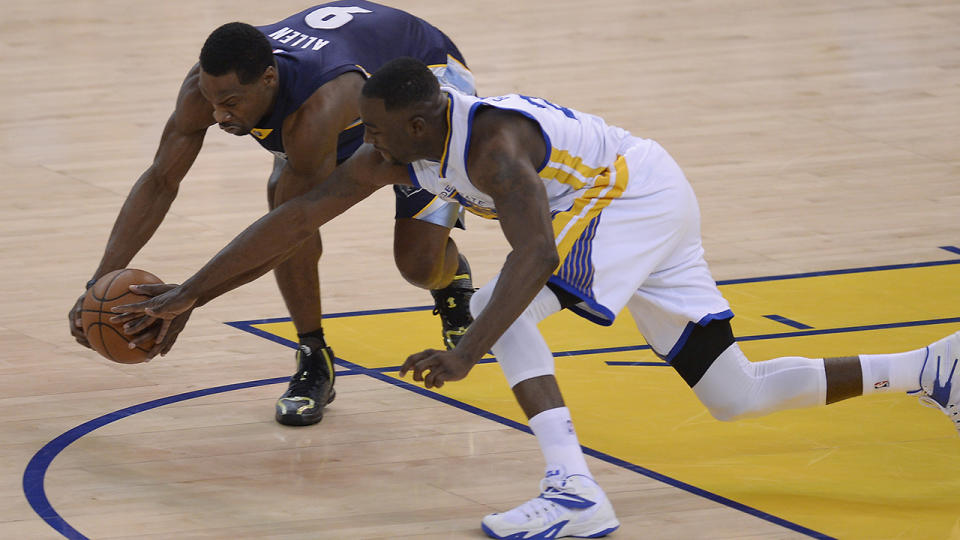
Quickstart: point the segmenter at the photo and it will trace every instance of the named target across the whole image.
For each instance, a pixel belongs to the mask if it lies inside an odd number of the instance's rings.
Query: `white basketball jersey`
[[[411,176],[419,186],[447,200],[459,202],[468,210],[483,217],[496,219],[496,210],[492,199],[472,185],[467,175],[466,164],[474,116],[479,107],[487,106],[519,112],[537,123],[542,131],[547,151],[544,162],[539,165],[538,174],[545,184],[551,212],[569,211],[579,199],[610,199],[618,197],[625,188],[626,174],[618,184],[615,172],[620,158],[627,148],[651,142],[633,137],[626,130],[608,125],[599,117],[559,106],[543,99],[515,94],[495,97],[479,98],[461,93],[452,88],[442,87],[448,99],[448,122],[450,127],[444,153],[440,162],[421,160],[411,164]]]
[[[477,98],[444,87],[448,102],[448,141],[440,163],[423,160],[410,164],[411,180],[444,199],[458,201],[470,211],[494,219],[497,211],[491,198],[471,184],[466,169],[473,119],[478,107],[487,106],[519,112],[539,124],[548,152],[537,170],[546,188],[554,236],[560,263],[548,281],[582,300],[569,309],[598,324],[610,324],[629,301],[636,321],[654,350],[666,357],[690,325],[732,316],[704,261],[699,230],[699,214],[694,193],[679,167],[660,145],[648,139],[637,138],[595,116],[564,108],[542,99],[519,95]]]

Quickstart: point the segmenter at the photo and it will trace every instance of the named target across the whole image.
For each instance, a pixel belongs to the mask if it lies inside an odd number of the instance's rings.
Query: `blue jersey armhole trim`
[[[550,138],[538,120],[532,115],[526,111],[515,109],[509,109],[524,115],[536,124],[543,137],[545,146],[545,154],[543,160],[536,170],[538,174],[546,167],[549,162],[552,151],[552,144]]]
[[[409,176],[413,185],[418,188],[423,189],[418,180],[416,173],[412,164],[408,164],[407,169]]]
[[[537,124],[544,138],[545,146],[545,153],[543,162],[540,165],[537,170],[538,174],[546,167],[549,162],[552,151],[552,143],[548,135],[544,130],[542,126],[538,122]]]
[[[467,131],[466,142],[464,152],[464,166],[466,171],[467,156],[469,152],[473,121],[477,109],[482,105],[518,113],[523,115],[535,123],[543,136],[545,145],[545,153],[543,161],[536,170],[538,174],[548,165],[552,150],[552,144],[548,135],[536,118],[527,112],[522,110],[504,107],[500,107],[479,101],[473,104],[468,114]]]
[[[464,171],[467,171],[467,167],[468,157],[472,135],[472,128],[475,114],[482,102],[478,101],[471,106],[467,116],[467,131],[463,154],[464,156],[463,162]]]

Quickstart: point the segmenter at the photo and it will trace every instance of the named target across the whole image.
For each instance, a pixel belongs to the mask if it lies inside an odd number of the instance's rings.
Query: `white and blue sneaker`
[[[585,475],[570,475],[560,481],[545,477],[541,482],[541,492],[539,496],[507,512],[489,514],[482,519],[482,529],[489,537],[504,540],[550,540],[563,537],[596,538],[605,536],[620,527],[612,506],[599,484]]]
[[[920,389],[909,393],[919,393],[921,403],[932,408],[939,409],[948,416],[960,433],[960,367],[960,331],[927,347],[927,356],[922,367],[920,375]]]

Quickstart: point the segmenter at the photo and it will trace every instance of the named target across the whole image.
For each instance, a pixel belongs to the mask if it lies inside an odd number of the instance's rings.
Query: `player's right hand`
[[[83,300],[86,294],[85,292],[78,299],[68,314],[68,321],[71,334],[76,340],[80,344],[90,349],[90,345],[84,333],[82,326],[82,321],[81,317]]]
[[[138,335],[131,342],[138,343],[154,338],[157,345],[150,353],[151,358],[158,353],[165,354],[169,349],[173,341],[183,328],[198,299],[187,294],[182,286],[175,284],[141,284],[131,286],[131,292],[152,297],[142,302],[112,307],[111,311],[120,314],[111,318],[111,322],[118,323],[129,322],[140,316],[140,321],[132,324],[125,332],[129,335]],[[165,344],[168,333],[172,340]],[[159,328],[153,323],[159,318]]]

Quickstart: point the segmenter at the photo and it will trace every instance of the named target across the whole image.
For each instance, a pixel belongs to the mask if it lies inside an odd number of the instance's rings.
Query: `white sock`
[[[567,476],[578,474],[593,478],[589,471],[581,448],[573,426],[568,407],[560,407],[541,412],[529,419],[529,425],[537,439],[546,462],[546,477],[561,480]]]
[[[871,393],[893,391],[910,391],[920,388],[919,378],[921,369],[926,355],[926,348],[902,353],[889,354],[859,355],[863,376],[863,391],[865,395]]]

